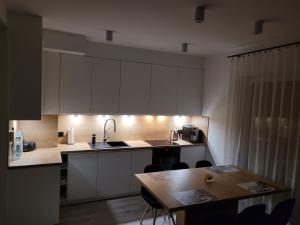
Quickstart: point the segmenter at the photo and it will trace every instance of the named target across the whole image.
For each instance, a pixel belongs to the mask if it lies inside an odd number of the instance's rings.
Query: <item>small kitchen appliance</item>
[[[189,142],[194,143],[203,143],[204,141],[204,134],[202,130],[197,127],[193,125],[184,125],[182,129],[182,139]]]
[[[27,141],[29,142],[25,141],[23,143],[23,151],[26,152],[32,151],[36,149],[36,143],[32,141]]]
[[[170,135],[170,140],[173,141],[177,141],[179,138],[179,134],[177,130],[176,129],[172,129]]]

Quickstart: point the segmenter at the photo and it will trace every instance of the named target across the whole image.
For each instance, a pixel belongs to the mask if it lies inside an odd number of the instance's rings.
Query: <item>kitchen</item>
[[[74,5],[74,14],[69,11],[67,0],[56,5],[49,2],[43,4],[32,1],[25,3],[15,0],[9,0],[3,17],[4,25],[2,43],[8,52],[2,56],[8,62],[4,66],[2,88],[1,101],[5,107],[2,113],[1,144],[0,168],[4,202],[0,206],[2,215],[0,225],[37,224],[159,224],[186,225],[220,223],[212,219],[225,213],[232,219],[244,219],[243,212],[249,207],[264,204],[263,213],[251,217],[264,221],[273,220],[272,207],[285,200],[293,207],[297,198],[299,137],[298,115],[299,107],[296,103],[299,96],[298,35],[294,26],[288,26],[280,32],[272,22],[258,20],[249,27],[249,33],[243,33],[246,26],[238,30],[239,34],[255,45],[247,47],[245,42],[225,43],[217,47],[212,39],[203,44],[196,40],[201,36],[194,29],[202,26],[211,39],[213,32],[206,27],[214,17],[214,10],[228,13],[226,8],[199,6],[192,1],[179,1],[175,12],[182,7],[189,8],[182,17],[196,37],[175,35],[173,41],[166,41],[165,37],[171,38],[173,29],[159,30],[149,35],[137,20],[139,14],[134,7],[144,12],[155,12],[154,8],[145,3],[132,2],[128,5],[118,2],[123,7],[115,9],[118,3],[90,3],[79,2]],[[286,6],[291,13],[283,18],[287,20],[298,18],[293,9],[300,4],[291,1]],[[171,24],[174,17],[162,19],[168,9],[166,5],[155,2],[160,8],[161,21]],[[249,80],[239,77],[252,72],[261,75]],[[284,225],[291,219],[291,224],[296,224],[299,218],[294,214],[288,217]],[[134,20],[120,20],[122,15],[117,15],[118,10]],[[243,10],[243,6],[235,2],[231,7]],[[157,20],[147,25],[153,28],[159,25]],[[274,7],[268,14],[278,14],[278,8]],[[287,35],[279,41],[274,38],[287,33],[294,35]],[[255,52],[269,53],[269,58]],[[248,2],[252,7],[264,5]],[[248,63],[244,58],[244,54],[250,58]],[[277,62],[283,66],[272,67]],[[284,50],[278,53],[272,48]],[[141,22],[148,23],[143,16]],[[138,27],[145,32],[135,31]],[[178,31],[184,30],[180,24]],[[300,206],[296,203],[294,211]],[[128,30],[122,28],[128,24]]]

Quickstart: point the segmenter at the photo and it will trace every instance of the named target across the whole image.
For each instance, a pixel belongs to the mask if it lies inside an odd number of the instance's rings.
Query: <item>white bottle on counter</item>
[[[69,128],[67,132],[68,138],[68,144],[71,145],[75,144],[75,129],[73,128]]]
[[[23,136],[21,131],[17,131],[15,135],[14,141],[12,149],[12,159],[15,160],[16,160],[21,158],[23,154]]]

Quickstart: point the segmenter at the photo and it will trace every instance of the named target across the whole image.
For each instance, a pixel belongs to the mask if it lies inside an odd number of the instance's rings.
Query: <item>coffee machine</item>
[[[203,131],[197,127],[193,125],[184,125],[182,129],[182,139],[189,142],[194,143],[203,143],[205,137]]]

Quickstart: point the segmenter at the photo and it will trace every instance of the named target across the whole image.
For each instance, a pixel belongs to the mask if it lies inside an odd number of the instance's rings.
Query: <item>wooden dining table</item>
[[[238,200],[240,200],[290,191],[289,187],[273,182],[265,178],[233,166],[229,166],[236,170],[233,172],[221,172],[212,168],[196,168],[166,171],[150,173],[135,174],[136,177],[141,183],[163,206],[167,210],[176,213],[176,225],[201,225],[206,223],[211,218],[220,215],[236,215],[238,210]],[[210,197],[209,201],[182,202],[180,199],[180,195],[191,193],[196,190],[202,193],[207,193]],[[254,192],[240,186],[240,184],[250,183],[248,182],[260,182],[273,188],[267,191]],[[207,182],[206,177],[208,176],[212,176],[212,182]]]

